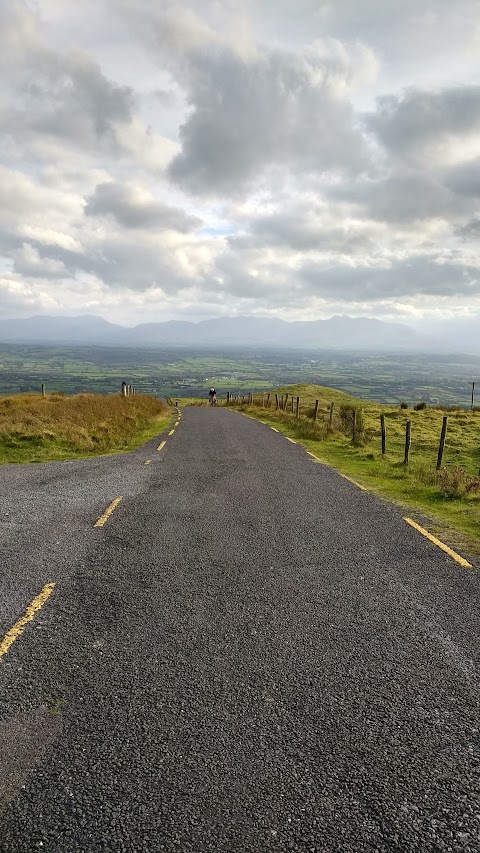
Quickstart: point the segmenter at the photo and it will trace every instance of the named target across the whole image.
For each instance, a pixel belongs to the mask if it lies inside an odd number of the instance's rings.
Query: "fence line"
[[[318,422],[320,409],[319,400],[316,399],[313,408],[309,408],[309,413],[302,412],[301,397],[288,394],[279,395],[277,391],[274,395],[275,403],[275,411],[294,417],[296,421],[302,420],[311,423],[314,427]],[[352,406],[340,407],[340,418],[344,423],[344,428],[339,430],[350,437],[353,445],[360,444],[364,431],[361,407]],[[252,405],[264,409],[269,409],[272,398],[272,393],[255,394],[251,392],[241,397],[233,396],[228,390],[223,405]],[[436,469],[440,471],[445,450],[448,422],[448,416],[443,416],[436,463]],[[405,423],[405,437],[403,447],[403,465],[408,466],[410,462],[410,456],[412,444],[412,422],[409,418]],[[323,416],[323,423],[326,428],[326,435],[334,431],[335,401],[326,406]],[[386,416],[383,412],[380,416],[380,447],[382,459],[386,457],[387,445]]]

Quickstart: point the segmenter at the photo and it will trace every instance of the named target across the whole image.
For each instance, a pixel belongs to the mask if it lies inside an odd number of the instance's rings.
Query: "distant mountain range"
[[[54,345],[90,345],[144,347],[178,346],[187,347],[254,347],[310,349],[434,351],[445,348],[445,335],[442,341],[427,336],[405,325],[385,322],[369,318],[353,318],[346,316],[335,316],[327,320],[288,322],[279,319],[240,316],[206,320],[201,322],[173,321],[142,324],[129,328],[113,324],[98,316],[84,315],[76,317],[40,316],[23,319],[0,320],[0,341],[7,343],[32,343]],[[480,351],[480,340],[475,347],[465,340],[462,351]],[[458,343],[454,348],[459,351]]]
[[[406,326],[366,318],[334,317],[328,320],[296,322],[286,322],[275,318],[233,317],[214,319],[198,322],[176,321],[142,324],[129,328],[112,324],[97,316],[84,315],[76,317],[61,317],[39,316],[26,319],[0,320],[0,341],[14,343],[71,344],[92,344],[136,347],[175,346],[227,346],[361,349],[414,348],[421,344],[423,337]]]

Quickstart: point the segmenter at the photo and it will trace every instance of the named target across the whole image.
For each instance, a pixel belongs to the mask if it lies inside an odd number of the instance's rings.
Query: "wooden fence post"
[[[292,394],[291,403],[291,409],[292,415],[294,412],[294,398]]]
[[[230,393],[231,392],[227,391],[226,401],[227,405],[230,403]]]
[[[406,424],[405,449],[404,458],[404,465],[408,465],[409,461],[409,455],[411,443],[411,421],[407,419]]]
[[[436,469],[439,470],[441,467],[445,444],[447,429],[448,417],[444,416],[443,418],[441,434],[439,448],[438,452]]]
[[[45,385],[43,382],[41,386],[41,391],[42,397],[45,397]]]
[[[380,418],[381,426],[381,448],[382,456],[384,456],[386,452],[386,436],[385,415],[381,414]]]
[[[352,439],[353,443],[356,443],[357,435],[357,413],[356,409],[352,409]]]
[[[313,417],[313,421],[316,422],[318,413],[318,407],[319,403],[318,398],[315,402],[314,412]]]
[[[471,404],[471,408],[473,412],[474,406],[475,386],[475,382],[472,382],[472,387]]]
[[[299,418],[299,396],[297,396],[296,399],[296,418]]]
[[[270,402],[270,393],[267,393],[266,406],[267,410],[269,408]]]
[[[333,401],[330,405],[329,418],[329,422],[328,426],[330,431],[332,428],[333,421],[334,407],[334,403]]]
[[[122,384],[122,392],[121,390],[122,396],[127,396],[127,385],[125,381],[123,381]]]
[[[279,407],[279,403],[278,394],[275,394],[276,408],[277,411]]]

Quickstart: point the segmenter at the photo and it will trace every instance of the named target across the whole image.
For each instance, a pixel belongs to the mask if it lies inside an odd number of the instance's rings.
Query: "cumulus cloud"
[[[451,191],[459,195],[469,197],[475,199],[480,197],[480,156],[478,158],[461,163],[449,170],[445,176],[445,184]]]
[[[191,59],[191,70],[188,76],[188,97],[192,110],[186,121],[180,128],[181,152],[170,165],[169,174],[175,180],[195,192],[209,193],[213,190],[236,193],[245,184],[255,179],[271,166],[281,165],[299,172],[324,172],[337,168],[354,175],[367,165],[362,134],[354,127],[352,107],[345,93],[344,79],[328,67],[322,54],[318,58],[314,49],[301,57],[280,51],[270,51],[247,62],[224,49],[208,55],[197,55]]]
[[[19,274],[27,277],[52,279],[59,278],[65,278],[67,273],[64,263],[61,261],[46,257],[42,258],[37,248],[28,243],[24,243],[21,249],[14,251],[12,255],[14,262],[14,271]]]
[[[460,256],[451,255],[447,253],[447,257],[434,254],[429,255],[423,254],[394,259],[380,258],[374,261],[354,265],[350,264],[325,265],[308,262],[301,268],[301,275],[309,290],[326,297],[342,298],[344,301],[359,300],[370,304],[393,299],[397,301],[408,300],[415,296],[466,298],[478,295],[480,283],[480,273],[478,267],[466,265]]]
[[[479,303],[480,89],[468,56],[474,58],[471,23],[478,0],[425,0],[420,9],[416,0],[367,0],[360,7],[355,0],[264,0],[168,0],[156,5],[147,0],[88,0],[78,8],[50,0],[13,0],[0,6],[0,123],[0,309],[4,311],[112,311],[117,321],[162,316],[249,311],[297,318],[343,311],[397,315],[433,311],[439,301],[451,311]]]
[[[96,62],[84,52],[76,50],[63,54],[50,47],[37,19],[24,3],[14,3],[3,10],[1,22],[6,35],[1,63],[4,71],[8,72],[14,88],[9,101],[2,109],[2,119],[9,135],[20,140],[28,133],[33,136],[40,134],[66,139],[78,146],[116,145],[116,125],[131,122],[134,104],[134,95],[131,87],[119,86],[107,79]]]
[[[196,217],[188,215],[183,211],[158,202],[150,192],[143,187],[130,183],[121,184],[113,181],[98,185],[87,201],[85,212],[88,216],[98,215],[110,215],[126,228],[154,228],[169,229],[186,233],[200,226],[203,222]]]
[[[454,160],[465,156],[465,150],[480,153],[480,85],[463,85],[440,91],[430,91],[410,89],[400,95],[391,95],[378,98],[376,111],[367,117],[367,124],[388,151],[395,156],[419,166],[431,166]]]
[[[368,216],[382,222],[406,224],[441,218],[454,221],[468,214],[471,206],[465,199],[454,192],[436,176],[417,170],[403,168],[392,171],[388,176],[372,180],[359,181],[354,185],[344,185],[330,189],[330,196],[335,199],[348,201],[357,206]]]

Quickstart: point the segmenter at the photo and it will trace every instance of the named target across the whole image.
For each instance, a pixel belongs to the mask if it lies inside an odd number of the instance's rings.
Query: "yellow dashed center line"
[[[157,449],[159,451],[161,451],[164,447],[166,445],[166,441],[165,440],[161,442]]]
[[[172,429],[168,434],[170,436],[172,436],[174,434],[175,430],[176,429]]]
[[[94,524],[94,528],[99,528],[104,526],[106,522],[122,499],[121,496],[113,500],[111,504],[109,505],[105,511]]]
[[[151,464],[151,461],[153,460],[148,460],[143,464],[147,465]]]
[[[418,524],[410,518],[405,517],[404,521],[428,539],[434,544],[446,553],[459,564],[465,568],[472,568],[472,565],[466,560]]]
[[[176,427],[178,427],[179,423],[179,421],[178,419],[174,425]]]
[[[0,659],[6,654],[13,643],[23,632],[27,624],[32,621],[35,615],[45,603],[52,593],[56,583],[48,582],[43,588],[26,609],[25,613],[4,636],[0,644]]]

